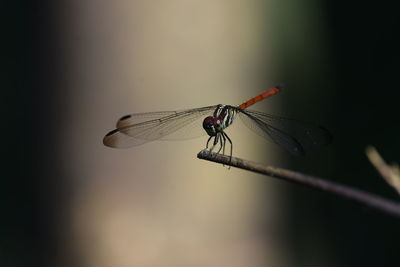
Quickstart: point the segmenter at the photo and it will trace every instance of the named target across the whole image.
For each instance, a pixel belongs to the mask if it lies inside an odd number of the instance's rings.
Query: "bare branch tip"
[[[384,160],[376,149],[372,146],[367,146],[366,150],[366,154],[371,163],[386,182],[392,187],[400,194],[400,170],[397,164],[388,165]]]

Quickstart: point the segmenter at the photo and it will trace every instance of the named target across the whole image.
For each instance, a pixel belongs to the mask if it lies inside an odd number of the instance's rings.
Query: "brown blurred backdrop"
[[[280,218],[279,207],[272,204],[278,201],[278,195],[258,177],[238,171],[196,160],[195,154],[205,146],[206,137],[182,142],[155,142],[129,150],[114,150],[101,145],[102,136],[114,127],[117,118],[125,114],[149,111],[175,110],[221,103],[238,104],[273,84],[265,74],[273,75],[272,62],[265,62],[265,56],[273,52],[268,42],[268,27],[264,27],[263,14],[264,7],[262,1],[115,1],[111,2],[77,1],[65,8],[65,37],[63,44],[67,54],[67,111],[64,115],[60,138],[64,141],[60,145],[64,167],[73,171],[69,179],[75,195],[67,200],[67,221],[60,226],[72,234],[66,238],[67,247],[74,249],[86,266],[257,266],[288,264],[280,254],[282,243],[273,233],[263,236],[258,234],[260,220],[272,225],[278,225]],[[263,154],[239,126],[231,135],[235,143],[235,154],[257,158]],[[278,163],[279,156],[274,155],[273,161]],[[198,123],[192,127],[202,127]]]

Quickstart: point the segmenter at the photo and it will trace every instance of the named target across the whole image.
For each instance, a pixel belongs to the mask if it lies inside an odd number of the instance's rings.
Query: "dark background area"
[[[398,201],[398,195],[381,178],[365,156],[365,147],[370,144],[375,146],[388,163],[399,162],[399,154],[400,142],[396,141],[400,130],[398,77],[400,57],[399,49],[400,45],[397,36],[400,25],[396,7],[388,1],[369,2],[326,1],[322,12],[330,48],[329,60],[321,75],[306,81],[297,72],[283,71],[282,75],[289,79],[290,84],[301,85],[306,91],[310,86],[316,92],[322,88],[332,90],[329,98],[316,93],[315,98],[320,100],[321,109],[309,117],[319,118],[334,136],[333,144],[327,149],[313,154],[311,159],[292,159],[293,168],[324,177],[340,183],[350,185]],[[394,266],[399,250],[398,241],[400,237],[399,220],[378,213],[342,199],[295,186],[289,186],[291,200],[288,212],[288,229],[292,229],[287,235],[299,266],[318,266],[319,253],[324,249],[330,252],[332,260],[323,266]],[[306,240],[319,245],[312,247],[305,246]],[[301,105],[288,105],[293,109],[301,109]],[[312,107],[305,107],[310,114],[316,110]]]
[[[57,203],[61,198],[62,186],[61,171],[57,166],[57,152],[55,146],[57,133],[52,130],[57,123],[56,109],[59,90],[57,85],[62,77],[62,56],[59,47],[56,19],[50,1],[8,1],[3,10],[6,37],[4,50],[7,60],[5,65],[6,81],[3,88],[3,112],[5,121],[2,127],[2,133],[6,149],[3,155],[3,170],[1,192],[2,213],[1,226],[1,241],[0,266],[48,266],[59,254],[57,247],[59,243],[55,236],[57,215],[62,211],[57,210]]]
[[[3,89],[4,124],[2,130],[6,148],[1,190],[2,205],[0,266],[43,266],[59,255],[54,225],[57,218],[57,201],[60,197],[62,185],[53,177],[59,177],[62,172],[57,166],[57,155],[52,142],[57,134],[50,125],[57,123],[56,107],[59,102],[56,85],[62,78],[63,59],[57,37],[57,28],[51,6],[47,1],[14,1],[5,7],[7,35],[5,53],[9,59],[6,69],[6,83]],[[388,1],[358,4],[346,1],[327,1],[320,11],[326,25],[329,59],[323,76],[306,80],[289,66],[282,63],[282,79],[287,84],[302,88],[323,88],[331,91],[330,96],[323,98],[329,105],[321,104],[320,116],[324,118],[322,122],[333,133],[334,142],[324,155],[316,153],[307,159],[292,160],[293,169],[319,175],[341,183],[348,184],[395,200],[399,197],[386,185],[366,159],[364,151],[367,144],[374,144],[388,162],[400,162],[399,152],[400,144],[397,140],[399,130],[399,93],[398,78],[399,50],[400,44],[397,37],[400,25],[396,7]],[[398,259],[399,220],[360,207],[356,204],[304,188],[288,185],[290,197],[287,214],[288,242],[292,247],[292,255],[299,266],[317,266],[320,248],[327,249],[334,261],[324,266],[394,266]],[[303,108],[299,103],[290,107],[297,110]],[[319,246],[305,246],[306,240]]]

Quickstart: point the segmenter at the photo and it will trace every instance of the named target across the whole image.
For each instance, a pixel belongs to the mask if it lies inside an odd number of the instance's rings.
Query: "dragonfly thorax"
[[[203,127],[209,136],[213,136],[217,135],[217,133],[221,132],[230,125],[232,124],[234,118],[235,112],[235,110],[230,106],[218,105],[215,111],[214,112],[213,116],[209,116],[204,119],[203,123]]]

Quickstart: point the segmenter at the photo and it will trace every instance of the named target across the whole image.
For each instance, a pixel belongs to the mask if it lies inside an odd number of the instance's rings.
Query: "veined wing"
[[[242,110],[239,113],[241,118],[245,125],[256,133],[271,140],[287,149],[291,153],[295,155],[303,155],[307,149],[311,148],[320,147],[331,143],[332,137],[330,133],[324,128],[316,124],[299,121],[292,119],[281,117],[252,110]]]
[[[206,133],[202,127],[200,119],[203,119],[204,116],[213,112],[216,106],[209,106],[200,108],[177,111],[154,112],[146,113],[140,113],[123,116],[117,123],[117,128],[109,133],[104,137],[103,142],[106,146],[117,148],[126,148],[142,144],[150,141],[159,140],[182,140],[189,139],[201,136]]]

